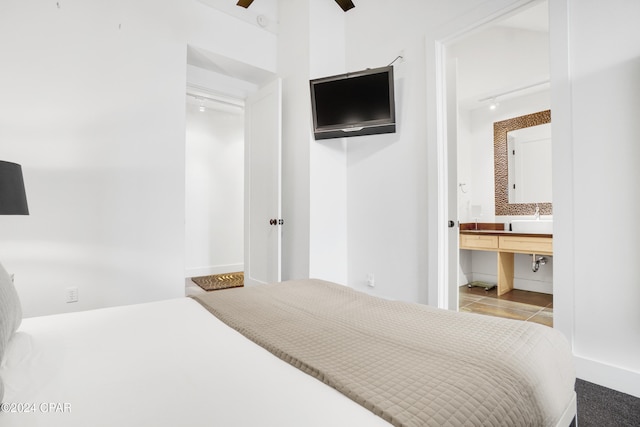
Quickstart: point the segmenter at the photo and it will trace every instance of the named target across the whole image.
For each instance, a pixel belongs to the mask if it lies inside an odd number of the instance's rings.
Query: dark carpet
[[[585,381],[578,379],[576,383],[578,420],[578,427],[640,427],[640,399],[633,396],[616,391]]]

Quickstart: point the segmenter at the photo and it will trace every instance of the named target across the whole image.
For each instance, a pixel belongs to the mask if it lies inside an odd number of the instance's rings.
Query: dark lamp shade
[[[17,164],[0,160],[0,215],[29,215],[21,166]]]

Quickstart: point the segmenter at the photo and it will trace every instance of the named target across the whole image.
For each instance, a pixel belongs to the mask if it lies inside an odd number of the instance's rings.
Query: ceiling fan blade
[[[336,2],[345,12],[352,8],[356,7],[355,6],[351,0],[336,0]]]
[[[253,0],[239,0],[237,3],[237,5],[242,7],[247,8],[252,4]]]

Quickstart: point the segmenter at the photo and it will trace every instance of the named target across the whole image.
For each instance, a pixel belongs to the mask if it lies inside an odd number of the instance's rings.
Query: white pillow
[[[22,310],[18,295],[10,276],[0,263],[0,362],[2,361],[9,341],[20,325],[22,318]],[[0,380],[0,402],[2,402],[4,389],[1,377]]]

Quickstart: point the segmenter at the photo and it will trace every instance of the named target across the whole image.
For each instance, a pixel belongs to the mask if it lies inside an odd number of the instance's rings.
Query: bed
[[[317,280],[304,280],[211,292],[198,299],[182,298],[143,304],[24,319],[5,343],[0,374],[4,387],[0,420],[2,427],[21,426],[309,426],[530,425],[569,426],[576,412],[571,351],[560,333],[544,326],[437,309],[376,298],[336,284]],[[0,299],[7,300],[7,292],[0,292]]]

